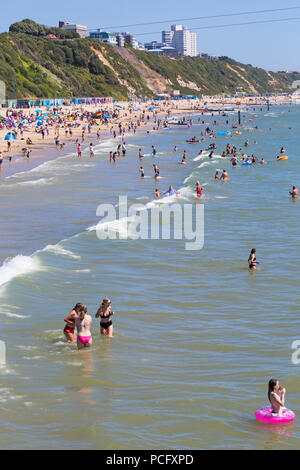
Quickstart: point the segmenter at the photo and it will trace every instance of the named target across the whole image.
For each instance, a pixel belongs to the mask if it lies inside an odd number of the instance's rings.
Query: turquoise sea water
[[[218,132],[230,129],[236,113],[226,117],[196,116],[192,130],[180,127],[127,137],[127,156],[110,165],[108,155],[117,143],[112,139],[97,145],[94,160],[85,151],[80,161],[74,153],[44,163],[33,169],[1,179],[0,296],[1,339],[6,341],[8,365],[0,370],[0,448],[177,449],[295,449],[299,447],[300,431],[299,366],[292,364],[292,342],[300,338],[299,319],[300,277],[299,202],[290,200],[288,193],[294,183],[299,186],[300,154],[298,131],[300,112],[299,107],[281,106],[262,111],[258,108],[243,113],[242,136],[218,137],[216,156],[212,161],[205,156],[195,160],[200,149],[205,149],[211,141],[190,146],[184,141],[202,130],[216,119]],[[98,222],[96,207],[102,203],[118,204],[118,195],[127,195],[129,203],[152,203],[155,189],[166,190],[170,184],[182,191],[176,203],[196,202],[193,192],[197,180],[204,186],[205,244],[201,251],[185,251],[182,240],[99,241],[93,228]],[[78,352],[76,347],[66,344],[63,335],[63,319],[77,302],[85,302],[92,316],[105,295],[113,301],[115,339],[100,338],[97,320],[93,325],[94,344],[91,351]],[[254,419],[254,410],[267,404],[267,381],[274,376],[287,387],[287,405],[298,415],[293,425],[277,426],[263,425]],[[243,148],[246,138],[251,142],[247,153],[266,158],[267,165],[232,168],[229,160],[219,158],[227,143]],[[159,165],[162,178],[157,185],[152,177],[139,180],[138,148],[150,156],[152,144],[158,148],[158,158],[146,156],[142,163],[147,177],[153,175],[153,162]],[[253,246],[261,263],[255,274],[247,270],[247,259]],[[215,170],[225,168],[231,177],[227,184],[214,181]],[[275,161],[282,145],[290,157],[285,163]],[[188,154],[186,166],[178,165],[185,148]],[[172,151],[177,144],[178,154]]]

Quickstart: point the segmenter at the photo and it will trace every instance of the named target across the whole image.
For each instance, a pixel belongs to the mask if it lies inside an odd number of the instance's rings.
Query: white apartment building
[[[166,31],[162,31],[162,43],[166,45],[167,46],[172,46],[173,36],[174,36],[174,32],[172,31],[164,30]]]
[[[171,31],[162,31],[162,42],[169,46],[171,46],[175,48],[178,56],[190,56],[194,57],[198,55],[197,48],[197,32],[191,32],[187,27],[180,25],[171,25]]]

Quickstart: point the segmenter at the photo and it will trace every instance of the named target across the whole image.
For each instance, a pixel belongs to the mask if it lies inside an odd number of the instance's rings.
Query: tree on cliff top
[[[61,28],[55,27],[49,27],[43,26],[29,19],[24,19],[24,20],[14,23],[10,26],[9,31],[15,33],[21,33],[26,34],[37,37],[45,37],[49,34],[53,34],[59,39],[76,39],[81,37],[76,31],[72,30],[65,30]]]
[[[46,29],[45,27],[40,25],[32,20],[28,19],[24,19],[24,20],[11,24],[9,30],[10,32],[19,33],[23,33],[39,37],[46,36]]]

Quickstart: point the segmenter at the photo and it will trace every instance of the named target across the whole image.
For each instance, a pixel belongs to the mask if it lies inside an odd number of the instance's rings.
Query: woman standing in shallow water
[[[249,267],[249,269],[256,269],[258,263],[256,257],[256,249],[252,249],[252,250],[249,257],[248,261]]]
[[[113,337],[113,325],[111,319],[111,318],[114,314],[114,313],[111,309],[111,302],[109,298],[104,298],[96,314],[96,318],[100,317],[101,321],[100,323],[101,335],[105,335],[111,338]]]
[[[64,331],[65,336],[68,341],[74,343],[76,342],[75,325],[76,320],[79,313],[84,306],[82,303],[78,303],[64,320],[66,324]]]
[[[87,315],[87,308],[84,304],[82,306],[77,317],[75,322],[77,330],[77,345],[78,349],[82,349],[90,347],[92,344],[91,326],[92,322],[92,317],[89,315]]]

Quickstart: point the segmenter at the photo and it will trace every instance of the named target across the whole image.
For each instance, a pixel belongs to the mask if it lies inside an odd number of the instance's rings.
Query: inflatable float
[[[195,143],[199,143],[199,140],[187,140],[186,142],[190,144]]]
[[[272,409],[269,405],[268,407],[263,407],[259,409],[255,412],[255,416],[257,420],[263,422],[267,423],[280,424],[285,424],[294,421],[295,417],[295,413],[292,411],[286,408],[284,408],[281,415],[276,414],[272,413]]]
[[[252,164],[252,162],[243,162],[242,165],[247,166],[251,166]]]
[[[280,157],[276,160],[280,161],[283,161],[288,160],[289,157],[287,156],[283,156],[281,157]]]

